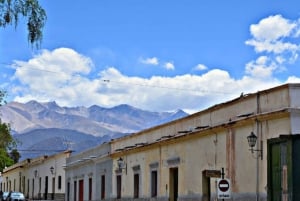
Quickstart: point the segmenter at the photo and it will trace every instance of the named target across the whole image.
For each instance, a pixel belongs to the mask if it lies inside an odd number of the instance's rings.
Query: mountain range
[[[110,140],[116,138],[148,128],[178,119],[189,115],[180,109],[174,112],[153,112],[140,109],[124,104],[110,108],[106,108],[95,105],[88,107],[61,107],[55,102],[40,102],[32,100],[26,103],[11,102],[5,105],[0,108],[0,117],[2,122],[10,123],[11,128],[11,132],[18,143],[18,149],[21,154],[21,159],[31,158],[43,155],[49,155],[63,150],[70,149],[76,152],[80,152],[84,150]]]

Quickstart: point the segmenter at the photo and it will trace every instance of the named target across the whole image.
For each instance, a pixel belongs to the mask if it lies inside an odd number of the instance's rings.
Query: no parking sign
[[[217,182],[217,191],[218,199],[230,199],[231,197],[231,187],[230,180],[228,179],[218,179]]]

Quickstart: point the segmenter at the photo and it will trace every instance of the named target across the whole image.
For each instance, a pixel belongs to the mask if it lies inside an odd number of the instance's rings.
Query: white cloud
[[[171,62],[167,62],[164,64],[164,68],[168,70],[174,70],[175,68],[174,64]]]
[[[287,79],[286,83],[300,83],[300,77],[292,76],[291,76]]]
[[[294,28],[296,28],[297,24],[296,22],[292,22],[287,19],[284,18],[280,15],[276,15],[274,16],[270,16],[261,20],[258,24],[254,24],[250,26],[250,31],[253,36],[258,40],[260,40],[265,41],[263,40],[274,41],[280,39],[280,38],[290,36]]]
[[[208,67],[203,64],[200,64],[196,65],[197,66],[193,69],[195,70],[199,70],[200,71],[208,69],[206,68]]]
[[[280,15],[276,15],[274,16],[270,16],[261,20],[258,24],[254,24],[250,26],[250,32],[253,38],[246,41],[246,44],[254,47],[256,52],[260,53],[265,52],[269,53],[280,54],[287,51],[293,54],[299,50],[299,45],[290,41],[288,37],[292,37],[297,36],[293,33],[298,31],[297,21],[293,22],[289,20],[284,18]]]
[[[159,63],[159,62],[158,58],[154,57],[150,58],[146,58],[146,59],[141,58],[140,61],[141,63],[149,65],[158,65]]]
[[[249,74],[254,77],[261,78],[268,78],[272,77],[273,72],[277,67],[278,66],[267,57],[266,56],[262,56],[257,59],[258,60],[252,61],[246,64],[246,73]]]
[[[246,44],[249,45],[254,46],[256,52],[260,53],[263,52],[273,53],[278,54],[288,51],[293,53],[299,50],[299,46],[296,44],[294,44],[287,42],[284,43],[280,41],[260,41],[254,39],[246,41]]]
[[[285,65],[295,63],[298,58],[298,52],[300,48],[299,44],[295,42],[295,37],[300,37],[299,33],[298,35],[300,20],[292,21],[284,18],[280,15],[274,15],[260,20],[258,24],[254,24],[250,26],[250,32],[253,37],[245,42],[246,45],[253,46],[255,51],[258,53],[258,58],[251,61],[247,63],[245,68],[246,72],[252,76],[256,76],[262,78],[270,77],[276,72],[280,72],[286,69]],[[264,61],[262,62],[261,58],[264,58]]]
[[[273,78],[267,80],[256,78],[253,73],[238,80],[231,77],[229,73],[223,70],[217,69],[213,69],[200,76],[187,74],[170,77],[155,76],[148,78],[126,76],[114,67],[110,67],[98,73],[97,77],[89,78],[87,72],[91,72],[93,65],[90,59],[70,49],[58,49],[51,51],[44,51],[28,61],[16,61],[15,64],[16,69],[15,78],[23,84],[14,87],[10,91],[15,93],[15,101],[26,102],[31,100],[46,101],[51,101],[55,100],[60,106],[79,106],[83,105],[88,106],[95,104],[107,107],[111,107],[119,104],[126,103],[141,108],[154,111],[166,111],[178,109],[184,109],[188,111],[195,111],[239,96],[241,92],[247,93],[252,92],[277,85],[279,82]],[[264,58],[262,58],[256,63],[262,65],[265,63]],[[58,58],[57,52],[60,53]]]

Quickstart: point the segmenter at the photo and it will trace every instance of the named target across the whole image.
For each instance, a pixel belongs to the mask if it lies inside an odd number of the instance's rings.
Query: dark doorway
[[[172,201],[177,201],[178,195],[178,169],[177,167],[175,168],[170,168],[170,169],[169,173],[170,171],[169,186],[170,186],[169,193],[169,200]]]
[[[101,178],[101,200],[105,199],[105,175],[102,175]]]
[[[134,198],[138,198],[139,196],[139,174],[134,174]]]
[[[157,178],[157,170],[153,170],[155,171],[151,171],[151,197],[156,197],[157,195],[157,191],[158,187],[157,183],[158,185]]]
[[[68,182],[67,185],[67,201],[70,201],[70,182]]]
[[[55,194],[55,177],[53,177],[52,180],[52,190],[51,199],[54,200]]]
[[[121,175],[117,175],[116,180],[117,178],[117,199],[120,199],[121,197],[121,185],[122,179]]]
[[[46,176],[45,179],[45,184],[44,195],[44,199],[47,200],[48,194],[48,176]]]
[[[117,175],[117,199],[120,199],[121,198],[121,194],[122,180],[122,176],[121,175]]]
[[[202,192],[203,196],[202,197],[202,201],[210,201],[211,197],[211,182],[210,177],[207,177],[204,173],[203,171],[202,178]]]
[[[79,195],[78,194],[79,201],[83,201],[84,199],[84,181],[83,180],[79,180],[79,193],[78,191]]]
[[[92,178],[89,178],[89,194],[88,199],[91,200],[92,200],[92,192],[93,194],[92,189]]]
[[[77,201],[77,181],[74,181],[74,187],[73,191],[74,189],[74,195],[73,193],[74,199],[73,201]]]
[[[221,176],[221,171],[219,170],[205,170],[203,171],[202,172],[202,201],[210,201],[211,199],[211,187],[212,189],[211,182],[211,178],[220,178]]]

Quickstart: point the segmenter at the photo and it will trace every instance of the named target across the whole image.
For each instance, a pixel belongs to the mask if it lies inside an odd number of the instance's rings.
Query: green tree
[[[27,19],[28,40],[33,46],[34,44],[39,47],[42,39],[43,33],[42,35],[42,30],[45,24],[46,18],[46,13],[44,9],[40,6],[38,0],[0,0],[0,27],[5,27],[8,25],[14,25],[15,27],[18,25],[19,17],[23,17]]]
[[[14,163],[17,163],[18,162],[20,158],[20,154],[17,149],[12,149],[10,153],[9,154],[10,158],[12,159]]]
[[[6,167],[8,167],[14,164],[14,163],[13,159],[11,159],[6,151],[7,150],[1,149],[0,150],[0,172],[3,172],[3,169]]]
[[[12,149],[13,151],[16,146],[16,142],[13,138],[10,133],[10,128],[9,124],[8,124],[1,122],[1,118],[0,121],[0,140],[1,138],[0,145],[0,169],[1,173],[2,171],[5,166],[9,166],[13,164],[14,163],[14,159],[12,159],[9,153]],[[16,162],[18,162],[17,160]]]
[[[10,125],[1,121],[1,118],[0,121],[0,168],[1,173],[5,166],[9,166],[19,161],[20,155],[16,149],[17,145],[17,141],[14,139],[10,133]],[[4,100],[6,96],[6,92],[2,90],[0,90],[0,108],[5,102]]]

